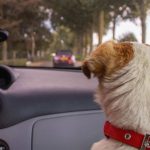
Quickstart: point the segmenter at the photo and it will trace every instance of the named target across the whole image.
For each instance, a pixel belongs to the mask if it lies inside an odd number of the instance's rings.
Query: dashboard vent
[[[5,90],[9,88],[13,82],[17,79],[18,75],[13,69],[9,67],[4,65],[0,65],[0,89],[1,89]]]

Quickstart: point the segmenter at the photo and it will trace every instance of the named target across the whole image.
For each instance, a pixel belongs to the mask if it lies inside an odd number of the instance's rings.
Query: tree
[[[119,0],[109,0],[108,11],[109,16],[112,23],[112,29],[113,35],[112,33],[113,37],[111,38],[115,39],[116,37],[115,38],[116,26],[117,22],[120,22],[118,21],[123,20],[131,18],[131,11],[128,5],[130,2],[127,0],[117,1]]]
[[[85,54],[86,54],[90,46],[90,52],[93,48],[93,32],[97,32],[99,36],[99,44],[100,42],[101,44],[103,35],[105,32],[109,22],[107,18],[107,13],[105,13],[106,7],[109,3],[105,0],[100,0],[102,1],[97,0],[93,1],[89,0],[71,0],[73,1],[67,0],[57,0],[59,1],[53,0],[44,0],[47,2],[47,6],[51,9],[52,9],[51,23],[54,30],[59,26],[63,25],[64,26],[71,29],[71,30],[76,36],[75,41],[76,49],[76,53],[80,55]]]
[[[107,29],[107,23],[109,23],[105,20],[107,20],[107,7],[109,3],[108,4],[108,0],[104,0],[98,1],[100,0],[97,0],[93,1],[93,7],[92,5],[93,13],[93,18],[94,16],[93,21],[93,23],[95,27],[95,31],[98,33],[99,41],[99,45],[102,41],[102,39],[105,32],[106,27]]]
[[[128,33],[127,33],[123,35],[120,37],[119,37],[118,41],[122,42],[129,41],[136,41],[137,42],[138,41],[135,35],[131,32],[130,32]]]
[[[26,47],[28,55],[30,58],[34,59],[36,51],[36,40],[41,41],[39,40],[44,41],[43,38],[45,35],[45,40],[50,34],[49,29],[47,29],[44,25],[44,18],[45,20],[48,16],[48,14],[45,9],[44,6],[41,5],[41,3],[39,3],[39,0],[34,0],[34,3],[30,4],[27,8],[24,8],[24,12],[23,10],[19,15],[19,18],[23,18],[23,20],[21,24],[20,25],[20,32],[23,36],[26,35],[25,39],[27,44]],[[47,32],[44,31],[46,30]]]
[[[41,38],[42,40],[43,32],[42,35],[41,32],[42,31],[46,30],[46,29],[45,25],[43,28],[42,24],[44,24],[44,19],[46,19],[48,15],[46,11],[45,10],[43,11],[40,9],[42,5],[42,4],[41,0],[25,0],[27,1],[21,0],[7,0],[3,1],[0,1],[1,13],[0,11],[1,28],[4,28],[8,30],[10,34],[9,41],[8,40],[9,44],[8,48],[13,49],[14,52],[19,49],[22,49],[23,52],[25,45],[25,40],[26,38],[30,39],[26,41],[30,41],[31,45],[29,49],[31,55],[32,54],[34,58],[34,54],[35,56],[36,41],[37,37],[38,39]],[[5,55],[7,50],[6,48],[3,50]],[[44,33],[48,33],[49,32],[47,28],[47,31],[48,32],[44,32]],[[19,44],[21,44],[20,47],[19,46],[18,48]],[[25,39],[25,35],[27,35],[26,37]]]
[[[145,43],[146,39],[146,22],[147,12],[150,7],[150,1],[148,0],[131,0],[131,3],[130,1],[129,5],[132,11],[133,16],[135,17],[139,17],[141,22],[142,38],[142,42]]]
[[[56,29],[57,30],[53,32],[52,41],[50,44],[51,53],[52,52],[56,52],[57,50],[64,49],[73,49],[74,45],[74,38],[75,40],[74,36],[75,36],[73,32],[70,32],[72,31],[68,28],[64,26],[59,26],[61,27],[57,27]]]

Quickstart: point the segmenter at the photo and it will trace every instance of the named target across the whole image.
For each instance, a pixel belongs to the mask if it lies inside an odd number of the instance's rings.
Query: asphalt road
[[[28,66],[35,67],[53,67],[53,66],[51,61],[46,61],[32,62],[28,62],[30,61],[26,62],[27,67]],[[77,61],[75,65],[75,67],[80,67],[82,63],[81,61]]]

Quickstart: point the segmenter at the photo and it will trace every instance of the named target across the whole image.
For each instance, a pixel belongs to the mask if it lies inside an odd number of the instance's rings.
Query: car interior
[[[1,64],[0,69],[0,111],[0,149],[5,150],[75,150],[85,150],[90,149],[93,143],[99,140],[103,137],[102,128],[103,130],[103,122],[104,118],[103,113],[98,105],[94,101],[94,92],[98,82],[94,79],[90,80],[86,79],[80,70],[45,69],[33,68],[9,67]]]
[[[90,80],[84,74],[82,65],[90,58],[90,54],[102,43],[111,40],[122,42],[128,41],[135,42],[150,43],[149,33],[150,31],[150,0],[117,0],[39,0],[0,0],[0,150],[90,150],[93,144],[105,137],[103,130],[104,123],[106,118],[100,105],[95,102],[95,94],[99,83],[102,79],[97,80],[93,75]],[[123,57],[119,48],[120,54],[118,56]],[[107,61],[110,62],[121,62],[116,59],[118,61]],[[93,56],[98,56],[96,52]],[[95,62],[95,58],[90,61]]]
[[[94,142],[100,140],[103,136],[102,132],[104,116],[102,111],[98,105],[94,101],[94,92],[98,82],[95,79],[91,80],[85,78],[80,68],[69,69],[67,68],[52,68],[16,67],[4,65],[0,65],[0,150],[70,150],[86,150],[90,148]],[[6,40],[8,36],[2,29],[0,32],[1,38],[1,42]]]

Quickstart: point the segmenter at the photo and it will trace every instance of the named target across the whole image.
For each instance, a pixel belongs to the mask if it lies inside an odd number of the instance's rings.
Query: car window
[[[0,2],[0,64],[5,64],[14,66],[55,67],[80,67],[84,58],[88,56],[99,44],[108,40],[127,41],[135,41],[139,42],[150,43],[150,23],[150,1],[148,0],[93,0],[43,0],[6,0]],[[72,58],[63,57],[59,59],[56,55],[72,55]]]
[[[60,50],[55,53],[58,55],[65,55],[63,54],[68,55],[72,55],[72,51],[70,50]]]

